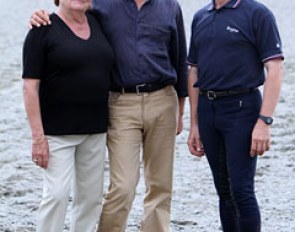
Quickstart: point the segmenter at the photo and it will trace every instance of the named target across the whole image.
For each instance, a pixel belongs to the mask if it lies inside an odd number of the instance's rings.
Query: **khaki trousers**
[[[97,216],[101,214],[101,210],[103,195],[103,184],[104,164],[106,144],[106,133],[101,134],[83,135],[47,136],[50,152],[49,157],[49,163],[48,168],[43,171],[44,175],[43,198],[39,208],[37,223],[37,232],[62,232],[64,226],[65,216],[70,194],[71,185],[74,179],[74,198],[72,208],[72,213],[70,229],[71,232],[92,232],[96,230]]]
[[[176,92],[172,86],[168,86],[163,89],[155,92],[138,95],[135,93],[126,93],[124,94],[111,92],[109,100],[110,125],[108,131],[107,144],[109,152],[110,166],[110,185],[103,205],[103,209],[98,230],[100,232],[124,232],[129,212],[135,196],[135,191],[139,180],[140,170],[140,152],[141,146],[143,151],[144,171],[146,190],[146,195],[144,201],[144,215],[142,220],[141,229],[142,232],[168,232],[170,223],[170,215],[172,188],[173,162],[177,124],[178,112],[178,100]]]

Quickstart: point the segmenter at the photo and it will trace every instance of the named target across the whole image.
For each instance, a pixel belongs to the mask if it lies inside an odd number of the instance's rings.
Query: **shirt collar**
[[[157,0],[145,0],[145,1],[143,5],[149,2],[151,2],[148,4],[152,4]],[[127,2],[127,4],[132,2],[135,4],[136,4],[135,0],[124,0],[126,4]]]
[[[243,0],[230,0],[229,2],[225,4],[222,8],[226,8],[233,9],[239,8],[238,7],[242,1]],[[208,9],[208,11],[211,11],[215,9],[215,0],[211,0],[213,1],[209,4]]]
[[[155,0],[145,0],[145,4],[147,2],[153,2]],[[136,0],[131,0],[134,1]]]
[[[145,4],[146,2],[153,2],[154,0],[145,0]],[[131,0],[132,1],[135,2],[135,0]],[[127,0],[128,1],[128,0]],[[130,0],[129,1],[130,1]]]

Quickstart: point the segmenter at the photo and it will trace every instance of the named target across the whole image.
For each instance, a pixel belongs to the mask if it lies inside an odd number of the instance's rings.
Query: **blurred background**
[[[0,23],[0,232],[26,232],[35,231],[35,222],[37,209],[42,193],[42,172],[31,162],[30,147],[30,132],[24,111],[22,100],[21,59],[23,41],[28,30],[28,22],[33,12],[38,9],[46,9],[51,12],[55,10],[53,0],[10,0],[1,2],[0,18],[2,19]],[[285,77],[280,101],[276,111],[275,120],[272,131],[273,138],[271,151],[259,159],[256,178],[256,185],[258,200],[261,206],[263,232],[295,232],[295,226],[295,141],[295,105],[295,96],[294,92],[295,82],[295,13],[295,1],[260,0],[274,12],[280,30],[283,43],[285,56]],[[187,103],[184,118],[184,132],[177,137],[177,143],[175,159],[174,192],[172,206],[171,231],[196,232],[214,232],[220,230],[217,199],[208,165],[205,158],[199,159],[190,156],[186,144],[189,127],[189,111]],[[139,231],[140,218],[143,212],[142,205],[145,190],[144,187],[143,178],[141,178],[132,211],[129,218],[127,232],[135,232]],[[195,11],[209,2],[204,0],[179,0],[180,5],[182,6],[188,41],[190,37],[190,24]],[[108,162],[106,162],[106,177],[105,190],[108,184]],[[68,231],[68,216],[64,231]]]

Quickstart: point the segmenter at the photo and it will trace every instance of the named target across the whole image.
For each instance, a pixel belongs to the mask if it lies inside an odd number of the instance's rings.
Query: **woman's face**
[[[91,7],[91,0],[60,0],[60,5],[58,6],[65,8],[65,9],[74,10],[85,11]]]

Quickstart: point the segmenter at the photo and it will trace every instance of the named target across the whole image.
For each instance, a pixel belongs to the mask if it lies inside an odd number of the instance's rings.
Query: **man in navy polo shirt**
[[[184,100],[187,95],[187,83],[186,44],[182,13],[179,5],[176,0],[93,0],[93,6],[104,31],[115,52],[116,60],[109,101],[108,147],[110,163],[110,184],[104,203],[98,232],[121,232],[125,231],[126,222],[134,197],[139,178],[140,152],[142,147],[143,154],[146,194],[144,202],[144,214],[141,227],[141,232],[169,232],[172,188],[173,161],[176,133],[180,133],[182,129],[182,117],[184,105]],[[31,19],[31,24],[35,21],[42,23],[48,22],[47,16],[41,11]],[[42,19],[38,19],[38,14]]]
[[[188,144],[191,153],[196,156],[206,155],[214,178],[214,182],[219,198],[221,222],[224,232],[257,232],[261,230],[260,214],[254,191],[254,178],[256,166],[257,155],[262,155],[270,148],[270,126],[272,122],[272,116],[279,97],[282,75],[282,62],[283,58],[280,38],[273,14],[262,4],[252,0],[216,0],[195,14],[192,25],[192,34],[188,60],[191,67],[189,73],[189,92],[191,112],[191,123]],[[257,88],[264,84],[263,99]],[[264,72],[266,68],[266,77]]]

